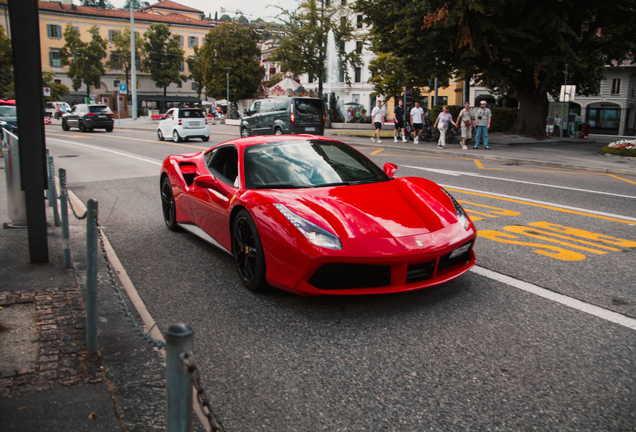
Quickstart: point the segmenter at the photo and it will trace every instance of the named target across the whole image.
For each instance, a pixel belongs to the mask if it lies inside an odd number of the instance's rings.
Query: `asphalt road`
[[[68,181],[82,200],[99,200],[100,224],[160,329],[185,321],[195,330],[195,353],[213,405],[228,432],[250,431],[591,430],[636,430],[636,320],[636,178],[484,163],[473,160],[364,147],[359,149],[380,165],[388,161],[399,164],[398,176],[423,176],[445,186],[467,209],[481,233],[476,245],[478,269],[440,287],[403,294],[360,297],[300,297],[276,290],[259,295],[246,291],[236,275],[232,258],[188,233],[167,231],[161,216],[158,179],[159,165],[166,155],[200,150],[230,137],[211,137],[211,142],[159,143],[153,134],[134,131],[85,134],[47,130],[47,143],[57,167],[66,168]]]

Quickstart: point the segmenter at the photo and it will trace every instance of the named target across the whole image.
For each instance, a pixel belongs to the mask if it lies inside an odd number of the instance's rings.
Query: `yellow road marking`
[[[479,169],[484,169],[484,167],[482,163],[478,160],[474,160],[474,161],[476,165]]]
[[[622,247],[635,248],[636,246],[636,242],[596,233],[546,222],[532,222],[534,223],[529,223],[529,225],[538,227],[561,233],[575,236],[591,240]]]
[[[629,180],[613,175],[609,174],[604,174],[610,177],[612,177],[629,183],[636,184],[636,182]]]
[[[508,226],[503,229],[517,234],[525,235],[525,236],[542,240],[571,248],[577,249],[597,254],[602,255],[606,254],[607,252],[581,246],[573,244],[552,238],[536,234],[534,234],[541,231],[535,229],[531,227],[517,226]],[[548,235],[552,235],[549,232]]]
[[[371,155],[376,155],[384,150],[382,147],[381,149],[379,149],[371,153]]]
[[[551,245],[546,245],[535,243],[510,240],[520,238],[508,233],[490,230],[482,230],[478,232],[478,236],[496,241],[496,242],[521,245],[540,248],[549,249],[555,252],[549,252],[544,250],[538,249],[533,250],[534,253],[565,261],[580,261],[586,259],[586,256],[578,252],[570,251]]]
[[[465,209],[466,212],[472,214],[477,214],[488,217],[493,218],[498,218],[498,216],[493,215],[476,211],[475,210]],[[476,219],[474,218],[470,217],[472,218],[470,219]],[[479,218],[482,219],[484,218]]]
[[[538,226],[542,226],[540,224],[544,224],[542,221],[538,223],[530,223],[531,227],[523,227],[527,230],[532,230],[532,233],[539,233],[548,235],[554,237],[589,245],[595,247],[612,251],[620,251],[620,249],[598,244],[591,242],[562,235],[557,234],[552,231],[546,231],[532,228],[532,224],[533,225],[539,224]],[[506,227],[505,229],[509,231],[521,233],[520,231],[512,231]],[[531,235],[523,233],[523,234],[531,236]],[[545,223],[545,224],[549,225],[551,224]]]
[[[494,199],[526,205],[548,209],[560,212],[579,215],[622,223],[633,225],[636,225],[636,222],[621,219],[612,217],[593,214],[580,211],[567,209],[546,205],[508,198],[495,196],[481,193],[473,192],[447,187],[444,188],[450,191]]]
[[[473,205],[490,209],[495,210],[491,212],[493,213],[508,216],[518,216],[522,214],[520,213],[515,211],[507,210],[496,207],[466,201],[460,200],[458,200],[458,202],[466,204]]]

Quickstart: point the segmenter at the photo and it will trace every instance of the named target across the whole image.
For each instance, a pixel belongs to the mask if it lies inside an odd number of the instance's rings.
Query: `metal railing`
[[[123,313],[137,334],[152,347],[165,351],[166,365],[166,403],[167,407],[166,432],[191,432],[193,428],[193,399],[196,398],[200,412],[207,422],[206,429],[213,432],[224,432],[222,425],[215,415],[208,397],[201,384],[201,379],[193,354],[193,330],[185,324],[173,324],[164,333],[165,342],[154,338],[140,326],[127,306],[124,296],[120,290],[117,277],[107,253],[106,242],[98,219],[98,202],[92,199],[87,200],[86,211],[79,216],[68,195],[66,184],[66,173],[64,169],[59,169],[61,220],[65,267],[72,267],[70,248],[68,207],[70,207],[75,218],[79,220],[86,219],[86,260],[86,345],[89,353],[97,353],[97,275],[98,245],[102,255],[111,287]],[[48,189],[55,194],[55,187]]]

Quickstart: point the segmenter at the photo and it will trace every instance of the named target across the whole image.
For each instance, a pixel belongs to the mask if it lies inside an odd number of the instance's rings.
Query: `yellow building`
[[[67,67],[63,66],[58,53],[65,43],[63,33],[69,22],[80,31],[81,38],[85,41],[90,41],[89,29],[96,24],[99,28],[101,37],[108,42],[107,50],[108,56],[102,61],[110,60],[112,53],[115,49],[112,36],[114,31],[122,31],[131,24],[130,12],[126,10],[105,9],[94,7],[73,5],[70,0],[59,1],[39,1],[40,41],[42,70],[56,73],[56,79],[69,87],[78,103],[86,94],[85,84],[77,92],[73,91],[71,79],[66,76]],[[213,25],[204,20],[202,11],[168,0],[164,0],[134,12],[134,30],[142,37],[152,23],[162,23],[168,25],[172,33],[180,36],[182,48],[185,52],[184,59],[194,55],[193,46],[202,44],[205,36]],[[138,81],[137,92],[140,108],[159,109],[159,101],[163,99],[163,88],[157,88],[148,75],[137,71]],[[176,104],[189,98],[195,98],[197,94],[193,81],[188,81],[180,85],[170,84],[167,90],[168,97],[163,109],[172,104]],[[125,83],[122,70],[108,70],[102,78],[100,89],[91,88],[91,94],[110,94],[118,89],[120,82]],[[5,28],[5,32],[11,37],[8,13],[8,0],[0,0],[0,22]],[[188,75],[188,64],[184,61],[182,65],[182,72]]]

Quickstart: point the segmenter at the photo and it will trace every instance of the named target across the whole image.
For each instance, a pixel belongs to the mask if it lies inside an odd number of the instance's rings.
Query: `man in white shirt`
[[[374,135],[371,139],[374,143],[375,142],[381,143],[380,135],[380,131],[385,118],[385,113],[381,106],[382,103],[379,99],[377,102],[377,106],[372,110],[371,114],[372,120],[376,129]]]
[[[415,107],[411,109],[410,114],[410,118],[411,124],[414,130],[414,143],[417,144],[419,143],[419,137],[423,130],[423,122],[424,110],[420,106],[420,102],[415,102]]]

